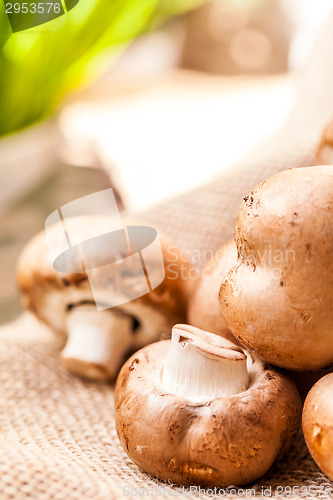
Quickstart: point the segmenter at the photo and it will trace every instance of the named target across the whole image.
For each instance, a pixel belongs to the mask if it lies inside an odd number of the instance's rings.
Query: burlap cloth
[[[79,499],[110,500],[130,495],[150,497],[154,495],[167,497],[183,493],[180,487],[167,485],[151,478],[133,465],[119,446],[114,425],[113,386],[105,384],[89,383],[68,374],[58,361],[58,355],[63,341],[27,314],[16,322],[0,329],[1,350],[0,391],[1,408],[0,415],[0,499],[53,499],[66,500]],[[266,177],[285,168],[305,166],[315,163],[315,150],[323,128],[333,111],[333,18],[319,38],[306,70],[300,75],[297,102],[289,119],[281,131],[228,172],[210,184],[191,193],[163,204],[144,216],[149,223],[162,230],[189,252],[215,249],[232,235],[235,216],[242,199],[255,185]],[[253,486],[257,496],[262,497],[262,487],[271,488],[271,495],[296,496],[288,487],[298,486],[301,497],[328,497],[333,485],[318,469],[307,452],[301,434],[283,460],[275,464],[268,474]],[[223,153],[223,137],[221,137],[221,156]],[[190,175],[191,165],[184,165]],[[229,496],[235,496],[234,491],[229,490]],[[241,489],[237,494],[245,496]]]

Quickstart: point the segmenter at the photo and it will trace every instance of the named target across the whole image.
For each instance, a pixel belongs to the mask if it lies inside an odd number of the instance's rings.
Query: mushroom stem
[[[61,354],[62,363],[71,371],[80,375],[100,379],[109,379],[115,377],[132,343],[132,317],[108,310],[97,311],[96,306],[78,306],[68,313],[67,325],[68,339],[65,347]]]
[[[174,325],[172,332],[171,343],[163,371],[162,380],[165,389],[169,392],[185,398],[195,403],[202,402],[219,397],[234,395],[246,390],[250,384],[250,379],[247,369],[247,358],[241,348],[225,338],[209,333],[188,325]]]

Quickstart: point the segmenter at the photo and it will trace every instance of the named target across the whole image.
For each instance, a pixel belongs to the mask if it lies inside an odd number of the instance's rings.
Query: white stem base
[[[97,311],[95,306],[80,306],[69,312],[67,322],[68,339],[65,347],[61,354],[61,359],[64,366],[74,373],[87,377],[95,379],[108,379],[115,378],[121,366],[127,351],[130,349],[133,340],[132,331],[132,318],[109,310]]]
[[[185,398],[195,403],[208,401],[220,397],[233,395],[242,392],[250,386],[250,379],[247,369],[247,357],[240,348],[229,341],[218,336],[186,325],[177,325],[173,328],[171,343],[163,371],[162,382],[165,389],[169,392]]]

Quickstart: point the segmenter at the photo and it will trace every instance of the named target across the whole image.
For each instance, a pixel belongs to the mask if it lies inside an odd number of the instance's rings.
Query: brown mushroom
[[[333,448],[333,401],[332,397],[333,391],[333,373],[325,376],[316,383],[310,391],[305,401],[303,412],[303,428],[305,440],[309,450],[313,458],[322,471],[333,481],[333,456],[332,452]]]
[[[294,370],[313,370],[333,365],[333,166],[322,166],[286,170],[264,181],[246,197],[239,211],[235,231],[235,237],[238,253],[238,264],[232,269],[221,286],[220,295],[221,310],[232,333],[247,347],[254,350],[265,361]]]
[[[18,264],[18,282],[25,307],[34,312],[37,317],[55,330],[68,334],[67,343],[61,355],[62,363],[72,372],[88,377],[99,379],[114,379],[127,355],[147,344],[159,340],[162,334],[170,331],[172,324],[184,318],[186,311],[188,262],[183,260],[180,251],[164,237],[159,238],[160,254],[150,251],[148,268],[146,253],[136,253],[143,242],[137,238],[150,241],[156,233],[152,228],[142,227],[141,233],[136,226],[128,226],[127,231],[132,253],[124,242],[124,235],[110,233],[110,218],[103,216],[94,216],[71,217],[66,220],[66,229],[73,239],[80,240],[90,227],[103,236],[95,241],[69,247],[67,251],[59,253],[63,231],[62,223],[56,224],[49,228],[46,240],[44,231],[31,240],[21,254]],[[52,265],[49,253],[59,256]],[[153,283],[160,284],[154,288]]]
[[[162,341],[145,347],[131,357],[122,368],[118,376],[115,393],[116,427],[121,444],[130,458],[143,470],[161,479],[187,485],[198,484],[208,486],[239,485],[246,484],[260,477],[270,468],[277,456],[283,452],[296,434],[300,425],[301,403],[297,390],[288,377],[276,369],[270,367],[251,354],[224,338],[187,325],[176,325],[172,331],[172,340]]]
[[[214,254],[213,258],[209,260],[202,269],[194,291],[189,299],[187,315],[188,322],[192,325],[201,329],[222,335],[231,340],[235,340],[230,331],[220,311],[219,298],[219,290],[222,282],[231,268],[237,263],[237,252],[235,242],[231,240]]]

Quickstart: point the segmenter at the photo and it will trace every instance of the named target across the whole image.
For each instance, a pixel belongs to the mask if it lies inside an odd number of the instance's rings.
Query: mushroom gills
[[[206,402],[219,397],[235,395],[246,390],[250,384],[250,378],[247,368],[247,357],[240,347],[228,340],[187,325],[177,325],[173,328],[171,342],[162,374],[162,383],[165,389],[171,393],[187,399],[194,403]]]
[[[65,347],[61,354],[61,359],[64,366],[74,373],[84,376],[100,379],[110,379],[115,377],[133,341],[132,334],[135,325],[131,316],[122,313],[118,311],[108,310],[98,311],[95,305],[84,304],[73,308],[68,313],[66,325],[68,335],[68,339]]]

